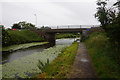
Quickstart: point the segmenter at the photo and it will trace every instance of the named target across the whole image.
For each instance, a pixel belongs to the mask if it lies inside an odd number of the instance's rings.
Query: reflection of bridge
[[[78,32],[82,33],[82,38],[86,36],[88,34],[95,31],[104,31],[99,27],[92,27],[90,28],[71,28],[57,29],[40,29],[36,31],[34,32],[36,32],[42,36],[49,42],[50,42],[51,45],[55,45],[55,34],[58,33],[78,33]],[[89,30],[88,31],[88,29],[89,29]]]

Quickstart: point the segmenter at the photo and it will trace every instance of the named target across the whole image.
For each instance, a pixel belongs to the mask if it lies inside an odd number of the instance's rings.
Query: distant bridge
[[[45,38],[47,42],[48,41],[51,45],[55,45],[55,34],[58,33],[76,33],[81,32],[82,33],[82,37],[83,39],[86,35],[96,31],[99,32],[97,31],[101,32],[102,31],[103,33],[104,30],[102,28],[98,27],[84,28],[72,28],[68,27],[70,28],[66,28],[52,29],[41,29],[34,31]]]
[[[64,29],[67,28],[65,29],[70,28],[87,28],[96,27],[100,27],[100,25],[59,25],[55,26],[48,26],[52,28],[50,29]]]

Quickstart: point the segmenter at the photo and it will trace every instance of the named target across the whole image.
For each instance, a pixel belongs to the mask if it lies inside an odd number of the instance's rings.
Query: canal
[[[38,46],[33,48],[23,49],[25,50],[20,50],[10,53],[4,53],[2,56],[2,64],[4,64],[12,61],[16,59],[18,59],[22,57],[24,57],[28,55],[32,54],[36,52],[40,52],[47,48],[51,47],[47,44],[47,45]],[[71,38],[73,39],[57,39],[56,41],[56,45],[68,45],[73,44],[71,43],[78,39],[80,38],[73,38],[75,39]]]

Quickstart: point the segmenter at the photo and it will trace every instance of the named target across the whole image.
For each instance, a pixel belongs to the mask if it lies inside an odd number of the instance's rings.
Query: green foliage
[[[46,74],[47,75],[43,77],[48,78],[66,78],[68,73],[69,73],[73,64],[75,57],[76,54],[78,49],[78,44],[79,43],[75,42],[73,44],[68,47],[63,51],[62,50],[62,54],[58,54],[60,55],[56,58],[55,59],[51,64],[44,68],[46,69],[44,70]]]
[[[95,32],[95,33],[93,33],[92,35],[89,35],[89,37],[86,39],[85,40],[89,39],[89,41],[85,43],[89,43],[89,47],[93,47],[96,46],[97,48],[103,48],[103,50],[106,45],[108,43],[108,40],[109,38],[106,37],[106,36],[104,35],[105,33],[99,33],[99,32]],[[104,43],[104,42],[106,42]],[[90,38],[90,39],[89,38]],[[105,43],[106,43],[106,44]],[[104,47],[103,46],[104,46]]]
[[[99,7],[97,9],[97,14],[96,12],[95,16],[98,20],[99,22],[100,20],[101,25],[104,26],[106,26],[108,23],[108,15],[107,17],[108,13],[108,12],[105,6],[106,6],[107,2],[105,1],[98,0],[97,3],[97,4]],[[104,28],[105,27],[103,27],[103,28]]]
[[[101,78],[120,78],[120,66],[118,57],[120,56],[118,52],[115,51],[115,47],[113,47],[111,46],[111,42],[109,42],[109,38],[107,37],[105,33],[94,33],[90,35],[89,34],[89,38],[85,40],[85,43],[87,47],[88,51],[89,52],[92,59],[92,61],[95,67],[95,69],[100,79]]]
[[[116,11],[112,8],[107,9],[106,4],[107,6],[107,1],[106,0],[104,1],[98,0],[97,3],[98,7],[97,10],[97,14],[96,12],[95,16],[101,24],[101,27],[106,30],[106,26],[111,23],[113,23],[116,17],[116,12],[115,14]]]
[[[119,13],[112,24],[107,25],[106,31],[107,33],[108,38],[109,37],[111,42],[114,47],[116,47],[118,52],[120,52],[120,13]]]
[[[44,64],[42,64],[44,63],[39,60],[38,61],[38,65],[37,65],[39,69],[40,69],[42,73],[46,72],[45,69],[48,65],[49,67],[49,59],[46,60],[48,61]]]
[[[116,11],[115,7],[107,8],[104,6],[97,5],[99,6],[98,8],[98,12],[97,10],[96,16],[100,22],[102,26],[101,27],[106,31],[106,35],[104,34],[98,34],[94,35],[92,34],[89,38],[89,39],[85,41],[86,44],[89,52],[91,56],[93,61],[96,68],[96,70],[98,74],[101,78],[120,78],[120,53],[119,55],[120,51],[120,12]],[[120,11],[120,1],[116,2],[113,6],[117,6],[117,7]],[[102,23],[105,22],[106,24]],[[100,2],[102,5],[101,1]],[[107,34],[107,38],[106,36]],[[96,38],[97,37],[99,38]]]
[[[3,43],[2,41],[3,46],[8,46],[16,44],[20,44],[30,42],[43,41],[44,39],[37,34],[29,30],[22,30],[8,31],[4,30],[2,34],[3,34]],[[7,39],[6,37],[7,35]]]
[[[30,23],[25,23],[25,26],[22,25],[22,29],[36,29],[35,25],[34,25]]]
[[[28,23],[24,21],[20,22],[19,23],[13,24],[12,28],[19,29],[36,29],[35,25],[31,24],[33,23]]]
[[[16,77],[23,78],[28,78],[33,76],[41,72],[40,71],[40,70],[37,65],[38,64],[38,60],[40,60],[44,65],[46,62],[46,61],[50,63],[60,54],[61,54],[61,51],[65,49],[67,46],[65,45],[60,45],[56,46],[49,48],[43,50],[45,51],[34,53],[30,55],[20,58],[8,63],[2,65],[2,78],[18,78]],[[49,59],[49,61],[46,60]]]
[[[39,29],[50,29],[52,28],[47,26],[45,27],[43,26]]]
[[[21,29],[21,26],[20,25],[16,23],[17,24],[13,24],[12,29]]]
[[[10,35],[12,39],[12,42],[15,42],[15,44],[20,44],[22,42],[23,43],[35,41],[42,41],[44,39],[35,33],[29,30],[17,30],[15,31],[8,31],[8,32]]]
[[[111,42],[113,46],[118,48],[119,51],[120,47],[120,32],[119,34],[120,30],[120,24],[116,23],[117,24],[111,24],[106,27],[109,27],[107,31],[107,35],[110,39]],[[113,28],[113,26],[114,26],[114,27]]]
[[[99,6],[97,11],[96,16],[98,20],[98,22],[99,20],[102,26],[101,27],[106,31],[107,35],[110,39],[109,39],[114,47],[116,47],[118,52],[120,52],[120,35],[119,37],[120,33],[120,10],[119,12],[117,11],[116,10],[116,9],[112,7],[110,8],[106,8],[105,5],[107,4],[104,5],[105,4],[101,2],[103,1],[99,0],[97,3],[99,2],[101,5],[102,3],[104,6],[102,6],[98,4],[98,6]],[[119,0],[118,2],[113,5],[114,6],[118,5],[117,7],[120,8],[119,6],[120,6],[119,4],[120,2]],[[107,2],[105,1],[104,1],[105,3]]]
[[[56,39],[67,38],[73,38],[80,37],[80,34],[75,33],[77,34],[73,33],[59,33],[61,34],[56,34]]]
[[[4,46],[11,45],[10,41],[11,39],[10,35],[8,33],[2,25],[2,46]]]

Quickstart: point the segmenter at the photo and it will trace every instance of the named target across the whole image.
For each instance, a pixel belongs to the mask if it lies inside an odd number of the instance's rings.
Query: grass
[[[60,55],[56,58],[55,59],[50,65],[45,68],[44,73],[39,74],[41,75],[36,76],[36,78],[66,78],[71,69],[72,66],[75,58],[75,56],[77,52],[78,47],[78,43],[76,42],[75,42],[67,48],[61,53],[63,54],[58,54]]]
[[[15,51],[21,49],[29,48],[30,47],[37,46],[49,43],[47,42],[36,42],[32,43],[29,43],[16,45],[12,45],[7,47],[3,47],[2,50],[3,51]]]
[[[31,42],[35,42],[38,41],[36,42],[40,41],[38,42],[45,40],[37,34],[29,30],[17,30],[15,31],[8,31],[8,35],[9,34],[11,38],[10,39],[10,45],[17,44],[26,43]],[[8,44],[9,46],[9,43]],[[4,46],[4,45],[3,44],[3,46]]]
[[[37,67],[38,61],[39,60],[43,62],[41,63],[45,63],[47,60],[48,58],[50,63],[60,54],[61,54],[61,50],[62,51],[68,46],[64,45],[58,45],[50,48],[45,49],[41,52],[37,52],[27,56],[20,58],[8,63],[2,65],[2,78],[8,78],[10,79],[11,77],[11,80],[14,78],[28,78],[33,76],[41,72],[41,70]]]
[[[120,62],[116,59],[118,58],[116,57],[120,55],[114,50],[116,49],[112,47],[110,41],[109,43],[109,39],[110,38],[106,37],[105,33],[94,33],[88,36],[88,37],[85,41],[86,47],[87,45],[88,52],[89,52],[91,57],[96,71],[100,79],[101,78],[120,78],[120,65],[118,63]]]
[[[79,34],[67,33],[59,33],[61,34],[56,34],[56,39],[67,38],[73,38],[80,37],[80,35]]]

